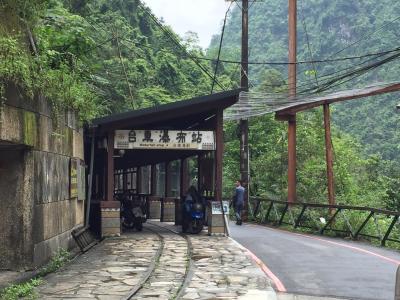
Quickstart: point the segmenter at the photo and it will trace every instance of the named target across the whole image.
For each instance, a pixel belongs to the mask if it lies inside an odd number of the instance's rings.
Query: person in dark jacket
[[[242,185],[242,181],[241,180],[237,180],[236,183],[235,194],[233,198],[233,204],[235,212],[236,219],[236,223],[237,225],[241,225],[242,223],[241,213],[243,209],[244,203],[244,199],[245,189]]]

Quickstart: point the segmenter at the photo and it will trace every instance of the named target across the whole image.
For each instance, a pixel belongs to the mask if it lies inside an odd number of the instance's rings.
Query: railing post
[[[395,295],[394,300],[400,300],[400,267],[399,265],[396,272],[395,289]]]
[[[354,239],[356,239],[362,230],[369,220],[374,214],[374,211],[371,211],[365,220],[357,231],[354,236]]]
[[[271,202],[269,206],[266,215],[265,213],[264,221],[268,222],[269,220],[269,216],[274,204],[274,202],[272,199]]]
[[[320,234],[324,235],[323,234],[324,232],[333,221],[336,217],[337,215],[341,210],[341,208],[338,208],[331,218],[328,221],[324,227],[320,230]]]
[[[256,204],[253,214],[253,216],[255,219],[259,211],[261,200],[259,199],[256,200]]]
[[[296,220],[294,228],[297,228],[299,225],[305,211],[307,207],[306,203],[305,205],[304,203],[301,211],[297,219]]]
[[[382,246],[385,246],[386,240],[387,240],[389,236],[391,231],[393,228],[399,217],[400,216],[394,216],[392,221],[382,240],[381,243]]]
[[[289,204],[288,202],[285,206],[285,207],[283,211],[280,219],[278,225],[279,226],[282,224],[284,217],[288,209],[289,205]]]

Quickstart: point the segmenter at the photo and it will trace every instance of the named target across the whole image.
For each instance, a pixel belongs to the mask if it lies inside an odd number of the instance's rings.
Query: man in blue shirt
[[[242,224],[241,213],[242,209],[243,211],[244,201],[244,197],[245,189],[242,185],[242,184],[241,180],[237,180],[235,185],[236,185],[235,193],[233,201],[235,212],[236,219],[236,223],[237,225],[241,225]]]

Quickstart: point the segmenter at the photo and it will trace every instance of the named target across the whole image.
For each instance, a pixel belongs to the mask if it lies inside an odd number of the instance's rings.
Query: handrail
[[[288,203],[291,205],[297,205],[299,206],[306,205],[309,207],[329,208],[334,209],[348,209],[353,210],[368,211],[372,211],[376,213],[379,213],[389,215],[400,216],[400,212],[386,210],[382,209],[366,207],[362,206],[342,205],[338,205],[320,204],[316,203],[300,202],[290,202],[279,200],[270,199],[257,197],[250,197],[250,200],[271,201],[275,202],[276,203],[284,204]]]
[[[317,231],[322,235],[327,231],[331,231],[343,234],[348,234],[351,238],[356,239],[361,236],[380,240],[381,245],[384,247],[387,241],[400,242],[400,240],[391,238],[390,237],[394,227],[399,220],[400,216],[400,212],[362,206],[346,205],[334,205],[313,203],[301,202],[290,202],[258,197],[250,197],[250,201],[256,201],[253,218],[257,218],[262,211],[263,213],[259,220],[264,223],[271,223],[276,226],[280,226],[283,224],[293,226],[294,229],[300,227],[319,230]],[[328,217],[321,225],[315,220],[306,217],[307,211],[315,209],[326,209]],[[362,221],[360,226],[357,224],[351,224],[350,219],[346,216],[345,211],[369,212],[366,218]],[[380,235],[380,228],[376,220],[376,215],[380,214],[392,219],[385,230]],[[365,227],[372,217],[378,229],[378,235],[373,235],[361,232]],[[342,228],[335,228],[335,222],[339,216],[343,217],[346,230]],[[303,223],[307,219],[315,222],[315,227]],[[294,207],[301,207],[300,212],[295,215]],[[288,214],[290,218],[290,222],[284,219]],[[275,214],[275,218],[271,218],[271,212]],[[262,209],[263,205],[268,203],[267,207]],[[281,209],[278,212],[277,205],[280,205]]]

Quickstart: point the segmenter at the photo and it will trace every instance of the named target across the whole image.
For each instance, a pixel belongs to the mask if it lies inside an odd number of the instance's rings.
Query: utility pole
[[[288,79],[289,97],[294,98],[296,95],[296,77],[297,67],[296,63],[297,43],[297,0],[289,0],[288,10],[289,16],[288,15],[289,47],[289,56]],[[288,123],[288,202],[296,202],[297,195],[296,194],[296,114],[288,116]]]
[[[249,158],[248,135],[248,119],[240,119],[240,167],[241,179],[245,188],[246,192],[245,196],[244,215],[244,219],[246,222],[248,213],[249,189]],[[245,91],[249,91],[248,76],[248,16],[249,0],[242,0],[242,35],[241,58],[241,79],[240,84],[241,88]]]

